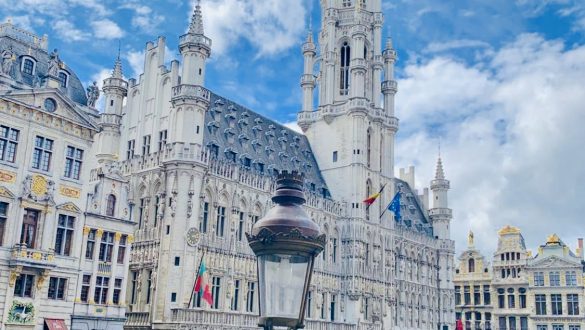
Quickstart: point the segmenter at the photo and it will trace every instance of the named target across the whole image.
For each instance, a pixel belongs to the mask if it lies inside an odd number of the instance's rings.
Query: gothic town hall
[[[270,207],[276,174],[284,170],[305,173],[306,210],[327,236],[328,245],[316,264],[306,310],[306,329],[455,329],[453,275],[454,242],[450,238],[451,211],[447,197],[450,186],[439,157],[430,189],[414,190],[414,168],[394,170],[394,142],[400,124],[393,111],[397,85],[393,74],[397,57],[391,40],[382,41],[383,20],[381,0],[322,0],[319,37],[309,32],[298,53],[304,57],[304,72],[299,72],[302,98],[298,116],[299,133],[205,88],[206,63],[213,52],[212,40],[203,31],[204,12],[197,5],[187,32],[179,37],[180,60],[165,65],[165,37],[146,43],[144,71],[138,78],[125,79],[119,57],[100,91],[95,85],[84,88],[72,68],[63,63],[57,51],[50,51],[48,36],[39,37],[8,22],[0,24],[0,298],[0,329],[257,329],[258,295],[255,259],[244,235]],[[198,263],[203,253],[210,277],[213,305],[196,296],[189,303]],[[400,218],[385,208],[397,192],[400,197]],[[362,200],[381,191],[379,198],[369,207]]]

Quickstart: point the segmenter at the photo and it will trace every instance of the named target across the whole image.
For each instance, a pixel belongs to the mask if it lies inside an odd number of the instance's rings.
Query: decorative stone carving
[[[62,66],[57,49],[53,49],[55,50],[49,55],[49,62],[47,74],[50,76],[58,77],[59,68]]]
[[[94,108],[98,99],[100,95],[100,93],[96,80],[92,83],[94,84],[87,87],[87,105],[90,107]]]
[[[10,76],[12,71],[13,64],[16,58],[12,50],[12,47],[9,47],[9,48],[3,51],[1,57],[2,63],[1,61],[0,67],[1,71],[0,73],[6,76]]]
[[[8,314],[8,318],[7,323],[28,324],[34,323],[35,310],[32,302],[27,303],[14,300]]]

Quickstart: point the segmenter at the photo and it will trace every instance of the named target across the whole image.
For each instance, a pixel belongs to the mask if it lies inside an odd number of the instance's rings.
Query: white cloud
[[[488,48],[492,47],[487,43],[479,40],[459,39],[461,40],[454,40],[447,42],[435,42],[428,45],[425,51],[430,52],[439,52],[456,49],[465,48]]]
[[[205,32],[213,41],[213,51],[220,54],[226,52],[232,47],[236,48],[241,47],[243,43],[248,43],[257,49],[257,56],[264,56],[273,55],[297,45],[304,32],[305,28],[306,1],[290,0],[269,0],[261,1],[239,0],[210,0],[202,2]]]
[[[129,51],[125,56],[132,70],[132,76],[138,78],[140,74],[142,74],[144,70],[144,62],[145,52],[143,51]]]
[[[132,26],[138,29],[142,32],[151,34],[156,33],[159,26],[165,19],[165,17],[156,13],[149,7],[145,5],[137,3],[126,3],[120,7],[134,11],[134,14],[131,21]]]
[[[90,24],[94,31],[94,36],[99,39],[117,39],[123,37],[125,33],[116,23],[111,20],[107,19],[103,19],[99,20],[93,21]]]
[[[302,130],[298,125],[296,121],[292,122],[288,122],[281,124],[288,128],[292,130],[301,134],[305,134],[302,131]]]
[[[90,34],[81,30],[76,28],[70,21],[64,20],[58,20],[53,23],[53,28],[57,34],[62,40],[66,42],[81,41],[88,39]]]
[[[542,243],[555,230],[568,244],[573,244],[578,236],[585,234],[574,230],[580,226],[585,209],[582,201],[585,184],[585,153],[580,152],[585,136],[584,124],[585,84],[585,45],[568,49],[559,41],[547,41],[538,35],[525,34],[476,65],[472,66],[444,57],[434,58],[420,64],[407,65],[405,78],[399,82],[399,92],[397,100],[402,126],[396,148],[397,168],[413,164],[417,165],[417,177],[422,186],[428,184],[434,171],[438,137],[442,139],[442,154],[446,173],[452,184],[450,205],[454,210],[452,237],[456,238],[458,251],[465,248],[468,229],[474,229],[477,244],[487,256],[495,249],[497,230],[507,224],[517,225],[523,232],[528,246],[533,248]]]

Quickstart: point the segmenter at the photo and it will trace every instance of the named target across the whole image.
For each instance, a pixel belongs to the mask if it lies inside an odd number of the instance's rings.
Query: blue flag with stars
[[[389,203],[388,209],[394,213],[396,222],[397,221],[400,221],[401,217],[400,208],[400,192],[397,192],[390,204]]]

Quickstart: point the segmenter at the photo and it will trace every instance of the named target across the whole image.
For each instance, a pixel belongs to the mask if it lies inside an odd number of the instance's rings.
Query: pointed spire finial
[[[189,33],[192,34],[197,34],[202,35],[204,34],[203,21],[201,7],[201,2],[202,1],[198,0],[194,10],[189,28]]]
[[[437,180],[444,180],[445,178],[442,162],[441,158],[439,155],[437,162],[435,178]]]
[[[123,79],[122,62],[121,64],[120,53],[120,45],[118,49],[118,54],[115,62],[112,74],[112,78],[116,78]]]

